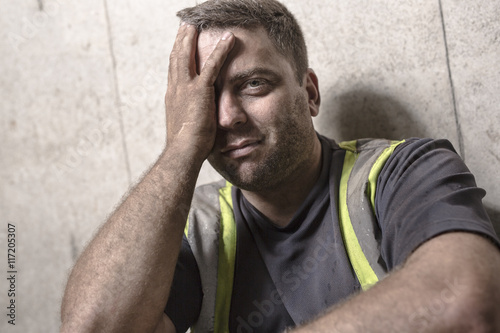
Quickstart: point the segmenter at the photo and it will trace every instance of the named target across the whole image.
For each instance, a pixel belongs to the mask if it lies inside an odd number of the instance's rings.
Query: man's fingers
[[[210,55],[203,67],[200,74],[200,78],[205,82],[207,86],[212,86],[215,82],[224,63],[229,53],[233,47],[235,40],[234,35],[230,32],[224,32],[221,37],[217,45],[214,50]]]
[[[196,73],[196,65],[195,58],[197,35],[197,29],[191,25],[183,23],[179,28],[170,57],[169,74],[179,80],[179,75],[189,75],[189,77],[193,77]]]

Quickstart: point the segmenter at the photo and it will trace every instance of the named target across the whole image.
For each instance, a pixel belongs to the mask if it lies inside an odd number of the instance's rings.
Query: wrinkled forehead
[[[248,29],[240,28],[231,28],[227,29],[235,35],[235,44],[228,57],[225,64],[231,63],[238,59],[242,62],[263,62],[273,61],[281,62],[286,59],[280,54],[269,38],[266,32],[263,28]],[[210,55],[211,55],[225,30],[219,29],[203,30],[198,36],[197,57],[198,71],[203,67]]]

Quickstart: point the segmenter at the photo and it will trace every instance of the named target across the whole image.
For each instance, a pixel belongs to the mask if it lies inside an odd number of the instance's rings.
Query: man
[[[105,224],[77,262],[70,277],[63,302],[61,332],[182,332],[192,325],[196,331],[235,332],[277,332],[296,327],[296,332],[387,332],[498,331],[500,327],[500,264],[499,243],[480,202],[484,192],[475,186],[474,179],[448,142],[412,139],[403,142],[365,141],[338,144],[315,133],[311,118],[319,113],[320,98],[317,76],[307,66],[307,54],[302,34],[293,16],[275,0],[222,0],[207,2],[179,12],[182,22],[170,57],[169,82],[165,100],[167,116],[167,146],[155,164]],[[196,180],[205,158],[228,180],[200,188],[192,199]]]

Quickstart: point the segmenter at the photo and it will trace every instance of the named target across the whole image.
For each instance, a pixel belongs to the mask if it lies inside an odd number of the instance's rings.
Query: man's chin
[[[254,188],[253,184],[256,181],[254,173],[255,173],[255,166],[253,162],[247,161],[230,160],[223,164],[221,163],[216,163],[209,158],[209,162],[212,166],[222,177],[235,186],[242,189],[251,191],[250,190]]]

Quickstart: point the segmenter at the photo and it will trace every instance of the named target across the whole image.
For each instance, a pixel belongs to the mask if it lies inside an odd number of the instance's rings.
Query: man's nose
[[[229,130],[234,129],[246,123],[247,121],[247,117],[246,113],[243,108],[240,99],[235,94],[228,91],[222,91],[219,96],[218,101],[218,127],[224,129]]]

